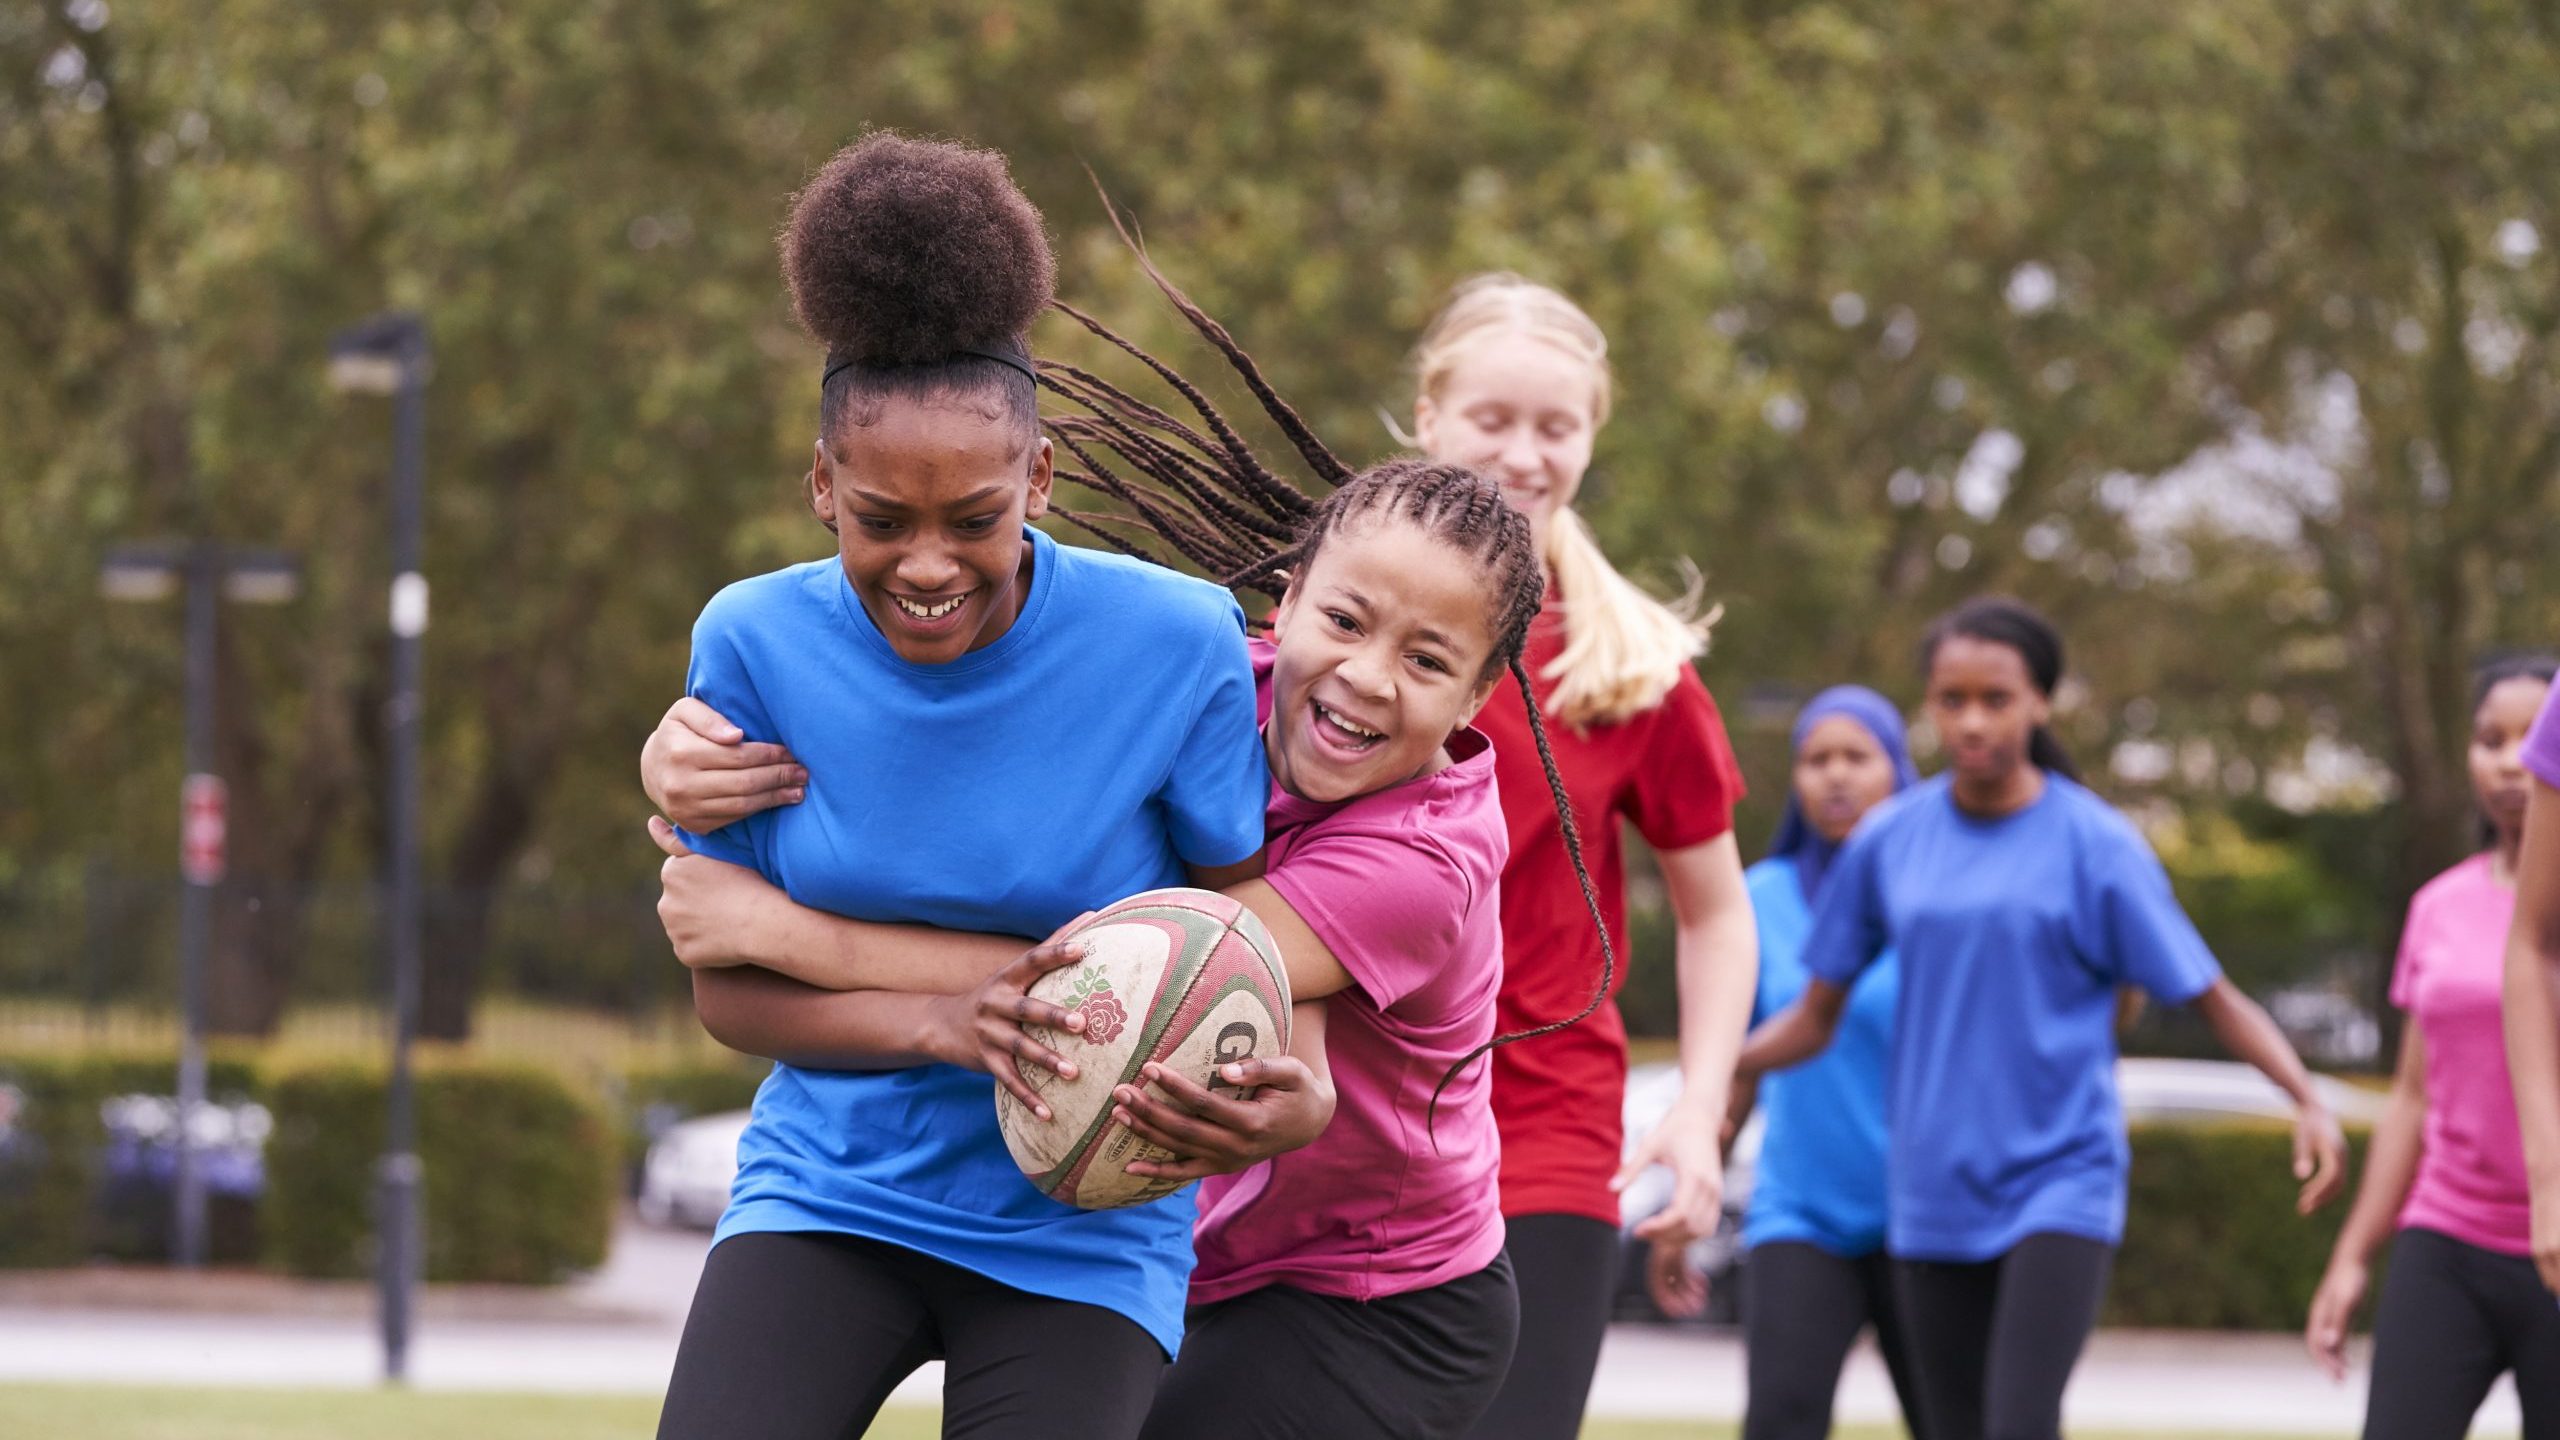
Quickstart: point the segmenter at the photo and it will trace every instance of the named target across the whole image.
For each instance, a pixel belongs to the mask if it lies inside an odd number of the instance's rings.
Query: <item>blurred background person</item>
[[[2298,1057],[2269,1017],[2227,978],[2175,899],[2161,864],[2133,826],[2083,785],[2047,723],[2064,666],[2061,637],[2042,616],[2012,599],[1983,597],[1933,623],[1924,650],[1928,714],[1950,757],[1950,770],[1879,807],[1833,864],[1803,956],[1810,977],[1797,1003],[1753,1033],[1738,1070],[1750,1077],[1818,1055],[1838,1032],[1851,985],[1889,948],[1902,963],[1891,1077],[1888,1242],[1929,1440],[2059,1436],[2063,1393],[2099,1312],[2125,1214],[2128,1143],[2114,1081],[2118,987],[2136,985],[2171,1005],[2195,1004],[2218,1038],[2295,1099],[2294,1165],[2306,1214],[2343,1185],[2344,1140]]]
[[[1743,1307],[1748,1381],[1743,1440],[1809,1440],[1829,1434],[1841,1369],[1860,1330],[1872,1327],[1915,1440],[1926,1440],[1886,1256],[1886,1089],[1899,970],[1889,949],[1851,987],[1838,1034],[1824,1053],[1800,1066],[1735,1088],[1728,1137],[1763,1100],[1767,1115],[1743,1229],[1749,1294]],[[1745,871],[1759,935],[1760,972],[1753,1021],[1764,1021],[1795,1001],[1808,981],[1801,954],[1829,865],[1855,826],[1876,804],[1918,781],[1901,716],[1888,699],[1868,688],[1846,684],[1818,693],[1793,723],[1790,795],[1769,855]],[[1647,1267],[1648,1286],[1663,1312],[1684,1319],[1703,1312],[1707,1288],[1683,1247],[1656,1240]]]

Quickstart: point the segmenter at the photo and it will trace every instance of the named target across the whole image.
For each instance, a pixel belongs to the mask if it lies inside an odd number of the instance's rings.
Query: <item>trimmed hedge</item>
[[[551,1071],[534,1067],[434,1059],[418,1071],[420,1140],[426,1173],[427,1274],[433,1280],[544,1283],[602,1264],[610,1239],[620,1161],[639,1155],[651,1122],[747,1106],[761,1078],[754,1068],[716,1064],[635,1071],[617,1081],[611,1111]],[[2295,1216],[2288,1129],[2277,1124],[2146,1128],[2134,1130],[2127,1236],[2116,1266],[2104,1322],[2137,1327],[2293,1330],[2299,1326],[2346,1208],[2343,1201],[2309,1220]],[[209,1233],[217,1261],[264,1260],[295,1275],[363,1277],[371,1267],[374,1168],[384,1122],[385,1074],[379,1065],[337,1064],[269,1069],[234,1055],[210,1062],[208,1092],[217,1101],[260,1100],[276,1122],[265,1152],[267,1194],[257,1207],[216,1197]],[[0,1057],[0,1081],[24,1096],[12,1143],[0,1149],[0,1267],[69,1266],[106,1254],[159,1259],[157,1218],[115,1213],[105,1199],[103,1102],[124,1093],[170,1094],[176,1070],[169,1058],[41,1054]],[[2364,1135],[2349,1134],[2360,1175]]]
[[[106,1206],[106,1131],[101,1112],[104,1102],[129,1093],[172,1095],[177,1087],[175,1059],[89,1054],[0,1056],[0,1082],[18,1091],[24,1107],[12,1122],[13,1140],[0,1154],[0,1268],[26,1268],[74,1265],[101,1254],[156,1259],[166,1255],[165,1206],[152,1214],[112,1210]],[[254,1206],[230,1196],[214,1196],[206,1214],[208,1255],[216,1261],[248,1261],[258,1250]],[[222,1104],[264,1099],[255,1066],[237,1057],[215,1056],[207,1061],[207,1097]]]
[[[2298,1330],[2362,1172],[2366,1135],[2349,1131],[2350,1183],[2348,1194],[2308,1219],[2295,1214],[2299,1183],[2292,1177],[2290,1127],[2272,1123],[2204,1127],[2144,1127],[2133,1130],[2126,1238],[2117,1259],[2103,1324],[2156,1328]]]
[[[545,1284],[603,1263],[609,1245],[615,1204],[616,1141],[601,1108],[551,1072],[530,1066],[444,1062],[422,1065],[415,1076],[419,1145],[425,1173],[426,1274],[430,1280]],[[380,1065],[333,1064],[284,1073],[269,1088],[276,1129],[267,1149],[266,1248],[270,1263],[295,1275],[354,1278],[371,1273],[374,1170],[384,1133],[387,1075]]]

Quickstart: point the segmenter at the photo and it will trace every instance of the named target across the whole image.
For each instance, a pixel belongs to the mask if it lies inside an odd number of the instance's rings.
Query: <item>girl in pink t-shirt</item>
[[[2560,1318],[2530,1261],[2529,1190],[2501,1023],[2501,979],[2529,781],[2522,759],[2528,729],[2551,689],[2552,662],[2533,660],[2494,664],[2479,676],[2468,755],[2471,780],[2492,844],[2424,886],[2410,903],[2391,996],[2410,1016],[2389,1107],[2374,1133],[2364,1178],[2312,1303],[2305,1337],[2317,1362],[2343,1379],[2347,1327],[2367,1288],[2369,1258],[2397,1226],[2377,1317],[2365,1436],[2370,1440],[2459,1438],[2499,1374],[2514,1374],[2531,1440],[2560,1436]]]

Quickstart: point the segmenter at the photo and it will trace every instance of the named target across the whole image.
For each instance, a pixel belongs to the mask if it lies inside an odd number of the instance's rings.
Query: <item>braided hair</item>
[[[1040,360],[1040,384],[1071,408],[1043,416],[1043,428],[1080,469],[1059,461],[1056,477],[1118,503],[1126,512],[1082,510],[1054,504],[1050,512],[1119,551],[1165,565],[1163,547],[1231,588],[1282,599],[1291,574],[1301,572],[1346,520],[1370,515],[1401,518],[1479,562],[1487,576],[1493,649],[1481,681],[1507,670],[1520,689],[1568,854],[1601,944],[1602,969],[1589,1001],[1570,1017],[1495,1036],[1451,1064],[1432,1093],[1427,1123],[1445,1087],[1491,1049],[1566,1029],[1596,1011],[1614,985],[1617,959],[1586,863],[1575,818],[1521,656],[1545,588],[1529,525],[1491,482],[1460,466],[1413,459],[1392,460],[1357,473],[1331,453],[1230,334],[1158,270],[1114,210],[1112,218],[1145,272],[1182,318],[1220,353],[1327,493],[1320,500],[1265,465],[1200,387],[1096,318],[1061,301],[1052,307],[1151,371],[1169,387],[1194,419],[1184,419],[1068,362]]]

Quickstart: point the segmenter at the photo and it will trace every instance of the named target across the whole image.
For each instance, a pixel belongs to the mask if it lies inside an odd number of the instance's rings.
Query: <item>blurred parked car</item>
[[[2128,1124],[2202,1125],[2244,1119],[2288,1120],[2293,1113],[2290,1098],[2253,1067],[2232,1061],[2125,1058],[2117,1063],[2118,1096]],[[1738,1137],[1727,1163],[1723,1221],[1717,1233],[1692,1245],[1690,1259],[1710,1279],[1708,1310],[1697,1324],[1738,1324],[1743,1263],[1740,1226],[1749,1198],[1764,1125],[1757,1111]],[[1656,1166],[1632,1182],[1621,1195],[1622,1233],[1620,1280],[1615,1309],[1619,1318],[1669,1322],[1652,1303],[1643,1279],[1649,1244],[1634,1238],[1633,1227],[1668,1204],[1673,1185],[1668,1170]],[[1634,1067],[1629,1074],[1623,1114],[1628,1151],[1660,1121],[1677,1098],[1681,1081],[1676,1063],[1658,1062]],[[2344,1125],[2369,1127],[2381,1116],[2388,1094],[2315,1075],[2320,1094]]]
[[[751,1114],[744,1109],[710,1114],[674,1124],[663,1131],[648,1149],[635,1206],[641,1219],[652,1224],[708,1229],[715,1227],[728,1202],[737,1167],[737,1145]]]
[[[105,1141],[100,1160],[100,1183],[93,1199],[91,1242],[100,1254],[119,1259],[157,1261],[169,1258],[178,1165],[179,1107],[174,1096],[137,1092],[104,1099],[99,1112]],[[251,1260],[259,1253],[258,1202],[266,1190],[263,1149],[273,1130],[272,1114],[256,1101],[236,1096],[211,1098],[197,1108],[188,1128],[204,1188],[207,1256],[218,1264]]]

